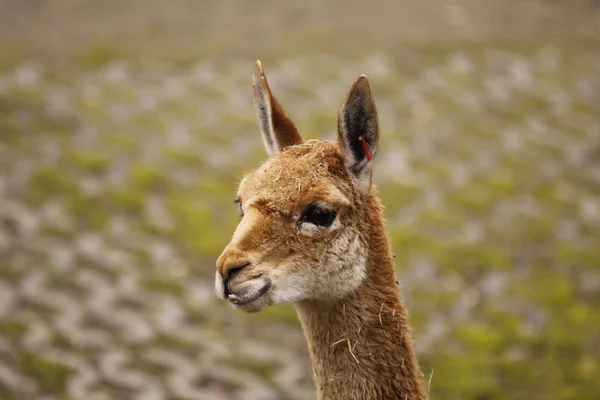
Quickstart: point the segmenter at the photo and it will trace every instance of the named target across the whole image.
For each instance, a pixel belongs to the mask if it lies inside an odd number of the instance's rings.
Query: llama
[[[313,364],[318,398],[322,400],[382,399],[421,400],[426,398],[408,324],[408,318],[396,279],[390,242],[382,212],[382,207],[372,184],[372,157],[376,154],[379,135],[377,112],[367,79],[363,74],[357,78],[338,114],[338,141],[304,141],[293,123],[272,94],[261,64],[257,60],[253,77],[254,101],[263,141],[271,159],[241,181],[235,202],[239,204],[242,216],[230,242],[217,260],[216,293],[236,308],[248,312],[257,312],[271,305],[287,302],[294,304],[304,332]]]

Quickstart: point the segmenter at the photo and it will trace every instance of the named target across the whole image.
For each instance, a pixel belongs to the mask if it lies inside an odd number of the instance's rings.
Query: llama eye
[[[238,198],[237,197],[234,201],[235,204],[238,204],[240,211],[240,218],[243,218],[244,216],[243,208],[242,207],[241,200]]]
[[[314,206],[312,206],[305,210],[301,217],[301,222],[308,222],[317,226],[328,227],[332,224],[335,218],[337,213],[334,211]]]

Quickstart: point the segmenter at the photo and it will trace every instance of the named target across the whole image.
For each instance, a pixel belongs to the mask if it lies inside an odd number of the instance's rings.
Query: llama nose
[[[217,261],[217,269],[219,273],[224,280],[230,279],[233,273],[237,272],[247,266],[251,263],[244,257],[237,256],[233,254],[229,254],[223,253]]]

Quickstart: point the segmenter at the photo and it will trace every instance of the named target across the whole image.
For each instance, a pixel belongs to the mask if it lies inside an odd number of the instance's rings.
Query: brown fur
[[[356,81],[340,113],[340,137],[337,143],[314,141],[281,148],[264,164],[242,180],[237,196],[244,215],[230,242],[217,262],[216,289],[218,295],[229,300],[237,308],[250,312],[259,311],[270,305],[285,302],[294,303],[304,330],[314,365],[319,399],[335,400],[370,399],[422,400],[426,398],[412,343],[407,314],[396,281],[390,246],[380,203],[371,184],[371,163],[360,154],[351,130],[370,130],[368,139],[374,153],[378,138],[376,112],[365,76]],[[301,216],[308,206],[318,205],[337,212],[335,220],[329,228],[303,222]],[[261,126],[274,120],[260,120]],[[268,90],[269,100],[276,104]]]
[[[407,313],[397,285],[388,239],[381,214],[382,209],[374,193],[367,199],[365,221],[360,228],[366,232],[368,253],[367,278],[358,290],[343,300],[326,304],[310,300],[298,303],[296,307],[303,326],[313,361],[318,384],[319,399],[427,399],[421,383],[421,375],[413,348]]]

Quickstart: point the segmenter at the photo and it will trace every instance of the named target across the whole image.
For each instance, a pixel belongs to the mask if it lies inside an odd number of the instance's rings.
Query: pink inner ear
[[[358,137],[359,141],[361,141],[362,146],[367,159],[368,160],[370,161],[372,157],[369,147],[363,135],[362,135]]]

